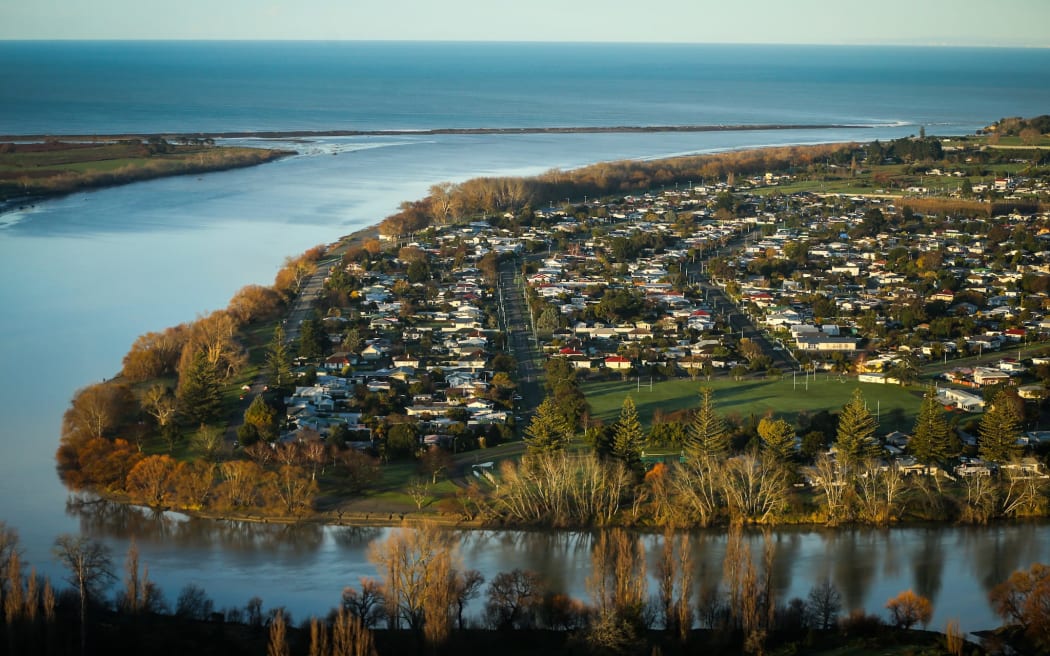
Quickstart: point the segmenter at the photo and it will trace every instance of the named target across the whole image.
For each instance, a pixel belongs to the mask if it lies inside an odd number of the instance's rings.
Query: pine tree
[[[858,387],[840,413],[836,441],[839,463],[847,469],[851,469],[862,459],[879,455],[882,450],[875,437],[876,425],[875,419],[868,410],[861,391]]]
[[[702,388],[701,393],[702,400],[700,407],[695,414],[690,425],[690,450],[694,456],[705,458],[723,459],[728,455],[730,448],[730,437],[724,421],[721,416],[717,413],[711,400],[712,392],[710,388]]]
[[[290,354],[287,347],[285,331],[279,324],[275,329],[273,335],[266,352],[266,372],[268,385],[273,388],[279,388],[289,385],[292,380],[292,366]]]
[[[614,428],[613,449],[613,455],[622,461],[630,468],[637,468],[641,463],[641,451],[644,435],[639,421],[635,404],[632,398],[628,394],[623,402],[618,420]]]
[[[274,440],[277,436],[278,429],[276,411],[263,399],[262,395],[257,395],[246,410],[243,417],[244,424],[252,426],[260,439],[268,442]]]
[[[999,391],[993,399],[991,405],[981,418],[979,429],[979,456],[985,460],[1000,464],[1008,462],[1018,451],[1016,441],[1018,436],[1021,419],[1015,405],[1005,389]]]
[[[931,389],[925,394],[908,446],[910,452],[920,463],[927,464],[941,463],[958,452],[958,448],[954,441],[935,391]]]
[[[792,459],[795,451],[795,431],[789,423],[782,419],[773,420],[763,418],[759,423],[757,430],[762,442],[763,449],[774,455],[775,459],[782,463],[786,463]]]
[[[325,333],[323,325],[320,319],[315,314],[301,322],[300,326],[299,343],[298,353],[300,357],[311,360],[321,358],[325,353]]]
[[[181,411],[197,423],[207,423],[216,419],[220,412],[222,400],[222,389],[215,367],[209,362],[206,353],[200,349],[194,356],[189,367],[179,377],[178,399]]]
[[[564,450],[572,438],[572,431],[550,396],[548,395],[538,407],[529,425],[525,430],[525,440],[527,448],[530,453],[546,453]]]

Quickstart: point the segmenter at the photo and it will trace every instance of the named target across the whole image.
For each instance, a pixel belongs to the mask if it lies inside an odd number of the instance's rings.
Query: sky
[[[716,0],[429,0],[0,0],[0,39],[116,39],[379,40],[756,43],[1050,47],[1050,0],[1031,0]]]

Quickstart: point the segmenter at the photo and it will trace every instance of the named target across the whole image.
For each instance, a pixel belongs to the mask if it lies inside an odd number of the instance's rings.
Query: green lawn
[[[812,413],[822,410],[837,411],[847,402],[853,390],[859,385],[872,413],[880,416],[880,433],[895,430],[911,431],[920,404],[922,392],[893,385],[859,384],[854,380],[846,379],[842,383],[837,375],[820,374],[811,379],[807,388],[801,375],[793,382],[791,374],[776,380],[746,380],[738,382],[723,378],[716,378],[711,381],[672,380],[653,383],[652,391],[644,384],[639,391],[636,382],[606,381],[584,383],[582,387],[592,408],[592,416],[610,422],[616,421],[624,398],[630,393],[635,403],[642,423],[648,426],[657,407],[666,412],[698,407],[699,403],[699,390],[706,385],[714,391],[713,399],[717,409],[724,416],[738,415],[744,417],[752,414],[763,416],[770,411],[780,418],[796,424],[800,410]]]

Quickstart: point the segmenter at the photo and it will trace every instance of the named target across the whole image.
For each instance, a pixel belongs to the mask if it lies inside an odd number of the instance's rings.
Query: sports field
[[[787,375],[781,379],[732,381],[726,378],[716,378],[711,381],[673,380],[653,383],[651,390],[646,379],[639,387],[638,380],[586,382],[582,386],[592,410],[592,417],[611,422],[616,420],[625,396],[630,394],[635,402],[641,422],[648,426],[657,407],[667,413],[699,406],[699,389],[709,386],[713,391],[713,400],[717,410],[724,416],[763,416],[770,411],[777,417],[795,424],[801,411],[813,413],[823,410],[838,412],[848,400],[854,389],[859,386],[871,412],[879,417],[880,434],[896,430],[911,432],[921,401],[922,391],[893,385],[857,383],[855,379],[841,378],[835,374],[810,376],[807,384],[804,377]]]

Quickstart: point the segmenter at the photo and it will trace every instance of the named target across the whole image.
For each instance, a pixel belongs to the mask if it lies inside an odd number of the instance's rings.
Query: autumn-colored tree
[[[388,622],[394,629],[403,626],[421,632],[428,621],[436,625],[451,625],[450,613],[452,589],[449,577],[455,572],[451,566],[455,549],[450,535],[427,521],[414,529],[403,527],[392,532],[386,540],[373,542],[369,547],[368,558],[375,565],[383,580],[383,595],[386,601]],[[441,626],[431,626],[438,638],[443,631]]]
[[[222,309],[195,320],[188,328],[188,336],[182,350],[178,366],[180,381],[188,369],[197,368],[196,359],[199,353],[203,353],[206,361],[219,380],[225,381],[240,370],[247,363],[247,355],[237,340],[239,325],[232,315]]]
[[[1044,651],[1050,650],[1050,566],[1040,563],[1035,563],[1027,570],[1017,570],[1004,582],[994,587],[989,596],[994,609],[1003,619],[1019,625],[1034,644]]]
[[[239,290],[231,299],[226,311],[241,325],[247,324],[252,322],[273,319],[278,315],[283,304],[283,300],[281,296],[275,289],[258,285],[247,285]]]
[[[180,325],[161,332],[149,332],[137,338],[123,360],[122,375],[133,383],[161,377],[173,375],[176,371],[179,360],[185,341],[188,337],[187,326]]]
[[[127,476],[126,489],[133,502],[144,504],[154,508],[164,507],[169,504],[174,495],[174,487],[177,465],[176,461],[167,455],[154,455],[143,458],[131,469]]]
[[[907,630],[919,622],[925,627],[932,617],[932,605],[929,599],[915,593],[909,589],[892,598],[887,602],[886,607],[890,612],[892,621],[897,628]]]
[[[100,383],[83,388],[76,393],[69,408],[63,418],[62,441],[74,446],[92,438],[103,437],[116,427],[138,407],[128,386],[112,383]]]

